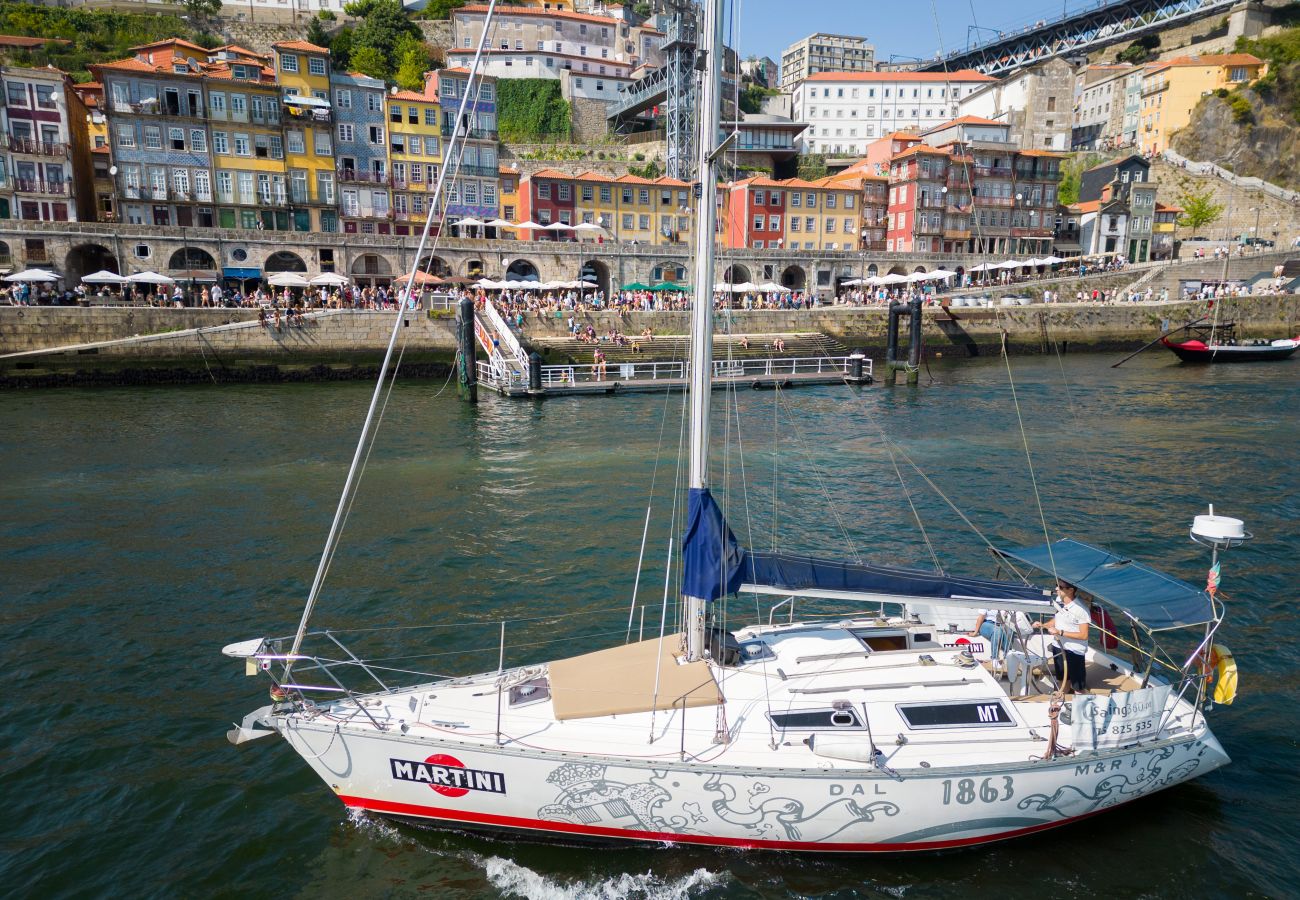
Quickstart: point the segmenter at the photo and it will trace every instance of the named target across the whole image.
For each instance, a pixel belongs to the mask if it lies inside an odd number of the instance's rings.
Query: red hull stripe
[[[969,838],[901,843],[826,843],[803,841],[760,840],[623,829],[473,812],[414,804],[340,795],[339,799],[348,807],[389,814],[438,819],[487,826],[649,842],[795,851],[838,852],[890,852],[940,850],[994,842],[1039,832],[1095,815],[1096,811],[1079,816],[993,834]]]

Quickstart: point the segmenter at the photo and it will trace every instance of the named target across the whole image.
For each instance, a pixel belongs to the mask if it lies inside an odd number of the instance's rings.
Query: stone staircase
[[[605,353],[608,364],[685,360],[688,355],[689,338],[685,335],[657,335],[651,340],[629,336],[640,348],[640,352],[634,352],[631,345],[619,345],[603,340],[596,344],[584,343],[572,337],[533,337],[527,339],[530,346],[540,354],[545,365],[563,364],[592,365],[594,352],[598,347]],[[795,357],[828,357],[847,356],[851,351],[835,338],[818,332],[743,335],[739,334],[715,334],[713,352],[715,360],[728,359],[768,359],[776,356]],[[785,341],[785,351],[779,354],[772,349],[773,341],[778,338]],[[742,346],[742,339],[747,339],[749,347]]]

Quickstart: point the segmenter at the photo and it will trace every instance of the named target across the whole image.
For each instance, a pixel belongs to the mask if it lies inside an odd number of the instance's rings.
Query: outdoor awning
[[[1173,577],[1132,560],[1072,539],[1062,539],[1051,544],[997,550],[1005,558],[1019,561],[1074,585],[1127,615],[1151,631],[1200,626],[1215,620],[1213,602],[1205,592]]]
[[[298,95],[286,95],[283,99],[286,104],[316,108],[329,109],[331,104],[326,100],[312,96]]]
[[[254,267],[225,267],[222,271],[222,277],[234,279],[256,279],[261,277],[261,272],[260,268]]]

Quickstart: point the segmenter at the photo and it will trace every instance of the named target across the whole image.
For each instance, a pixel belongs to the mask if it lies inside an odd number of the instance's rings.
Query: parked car
[[[1274,245],[1273,240],[1256,237],[1248,237],[1242,240],[1242,243],[1247,246],[1254,246],[1273,249]]]

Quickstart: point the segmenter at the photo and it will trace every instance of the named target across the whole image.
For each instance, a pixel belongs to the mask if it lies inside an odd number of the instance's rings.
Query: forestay
[[[792,554],[748,550],[740,546],[708,489],[691,490],[688,500],[688,525],[683,544],[684,592],[710,600],[739,591],[801,595],[876,602],[931,601],[954,605],[995,606],[1002,609],[1044,613],[1051,611],[1050,597],[1042,590],[1031,585],[949,575],[944,573],[849,562]]]
[[[997,550],[1004,558],[1016,560],[1070,583],[1129,616],[1150,631],[1201,626],[1216,620],[1213,601],[1206,593],[1169,575],[1132,560],[1072,539],[1063,539],[1050,544]]]

